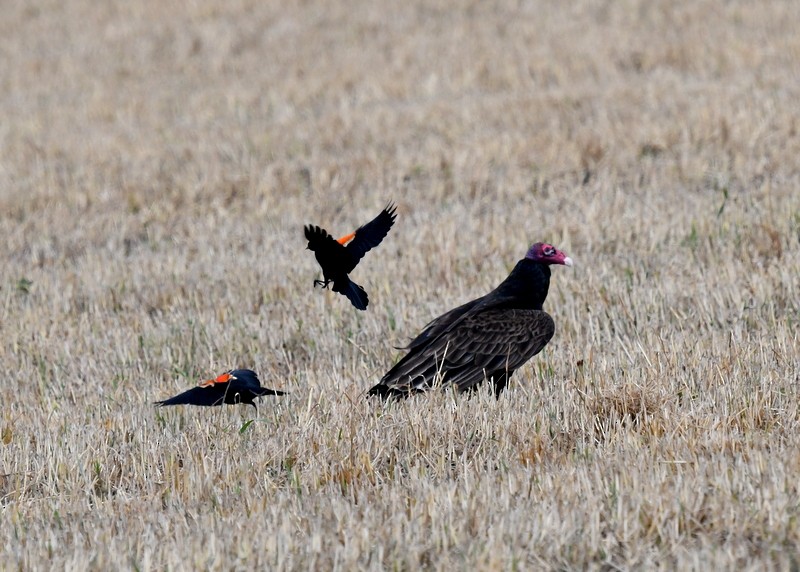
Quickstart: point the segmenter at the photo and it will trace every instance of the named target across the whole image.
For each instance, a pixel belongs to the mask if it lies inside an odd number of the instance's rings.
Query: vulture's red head
[[[546,243],[534,243],[526,253],[525,258],[539,263],[548,265],[555,264],[569,266],[573,265],[573,260],[563,252],[557,249],[553,245]]]

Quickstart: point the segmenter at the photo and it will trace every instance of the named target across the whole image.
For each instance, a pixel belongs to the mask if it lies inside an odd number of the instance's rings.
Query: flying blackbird
[[[218,406],[224,404],[248,404],[257,409],[254,398],[264,395],[284,395],[285,392],[262,387],[257,375],[254,371],[247,369],[236,369],[225,372],[214,379],[200,382],[197,386],[166,400],[155,402],[157,406],[164,406],[185,404],[203,406]]]
[[[572,260],[550,244],[538,243],[532,245],[523,259],[519,261],[506,279],[491,292],[449,311],[430,322],[406,348],[409,352],[384,375],[380,382],[369,390],[369,394],[385,397],[401,396],[424,391],[440,383],[444,386],[454,385],[461,391],[469,390],[488,380],[492,383],[496,397],[500,395],[514,371],[543,349],[555,332],[554,320],[542,308],[548,292],[551,264],[572,266]]]
[[[338,239],[334,239],[328,232],[318,226],[306,225],[304,231],[308,244],[307,248],[315,252],[315,256],[322,269],[324,280],[314,280],[314,285],[321,285],[325,288],[332,283],[332,290],[346,296],[357,309],[365,311],[369,302],[366,291],[359,285],[350,280],[349,275],[367,251],[377,246],[389,232],[396,219],[396,207],[390,203],[378,216],[355,231]]]

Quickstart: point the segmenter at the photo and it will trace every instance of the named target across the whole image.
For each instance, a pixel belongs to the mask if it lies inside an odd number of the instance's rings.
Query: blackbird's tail
[[[345,295],[358,310],[366,310],[369,302],[367,293],[363,288],[348,278],[346,283],[338,282],[334,283],[333,288],[334,291]]]
[[[256,395],[260,396],[269,395],[273,395],[277,396],[286,395],[287,392],[279,390],[272,389],[264,387],[259,388],[259,390],[255,391]]]

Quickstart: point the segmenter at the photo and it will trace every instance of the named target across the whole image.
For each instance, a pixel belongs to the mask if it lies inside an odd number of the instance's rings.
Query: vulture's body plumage
[[[554,320],[542,308],[549,289],[550,264],[572,265],[572,260],[549,244],[535,243],[529,250],[525,258],[519,261],[506,279],[490,293],[451,310],[432,321],[407,346],[408,353],[369,390],[369,394],[385,397],[402,396],[427,390],[436,385],[455,386],[460,391],[471,390],[487,379],[492,383],[497,397],[503,391],[513,372],[542,350],[552,337],[555,330]]]

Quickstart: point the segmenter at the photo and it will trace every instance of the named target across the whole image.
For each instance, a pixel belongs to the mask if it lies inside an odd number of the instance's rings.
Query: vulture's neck
[[[548,293],[551,272],[548,265],[535,262],[526,258],[519,261],[506,279],[496,289],[499,295],[505,298],[513,299],[513,307],[520,308],[541,310]]]

